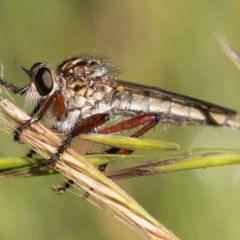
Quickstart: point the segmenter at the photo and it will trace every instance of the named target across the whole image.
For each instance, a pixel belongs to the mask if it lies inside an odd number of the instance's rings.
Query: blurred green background
[[[26,84],[29,80],[14,61],[28,68],[37,61],[49,62],[53,67],[64,58],[73,55],[88,53],[105,56],[123,71],[119,78],[144,84],[158,86],[165,89],[213,102],[240,111],[239,103],[240,73],[222,51],[214,33],[223,32],[235,48],[240,50],[239,12],[240,2],[236,0],[169,1],[157,0],[139,1],[135,0],[109,1],[105,0],[97,1],[88,0],[50,1],[11,1],[1,0],[0,5],[0,61],[4,67],[4,79],[19,86]],[[210,169],[177,173],[124,181],[120,183],[145,209],[182,239],[186,240],[191,239],[240,239],[239,221],[240,217],[240,166],[215,169]],[[0,184],[0,239],[30,239],[35,240],[56,238],[60,240],[71,239],[141,239],[141,237],[107,214],[69,192],[60,197],[50,189],[52,185],[62,182],[63,176],[56,176],[21,179],[1,179]],[[229,130],[212,129],[207,131],[205,127],[172,127],[160,126],[145,136],[179,143],[185,147],[240,147],[240,133]],[[12,141],[12,137],[2,133],[0,137],[0,156],[24,155],[27,149]]]

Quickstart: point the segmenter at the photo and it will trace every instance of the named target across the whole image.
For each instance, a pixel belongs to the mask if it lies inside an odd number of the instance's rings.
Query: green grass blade
[[[106,175],[114,181],[130,178],[143,176],[147,176],[166,173],[203,168],[222,166],[236,164],[240,164],[240,151],[232,149],[210,149],[190,149],[184,153],[179,152],[179,155],[163,157],[161,154],[160,159],[152,160],[142,163],[137,166],[132,167],[120,170]]]
[[[88,140],[97,143],[118,148],[132,150],[147,150],[151,151],[156,150],[175,150],[179,149],[179,145],[175,144],[176,143],[165,142],[157,140],[147,139],[141,139],[131,138],[117,135],[113,135],[93,134],[84,134],[80,136],[81,139]]]

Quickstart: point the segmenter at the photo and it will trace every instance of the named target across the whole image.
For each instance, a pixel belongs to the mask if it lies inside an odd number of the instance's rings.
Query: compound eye
[[[51,72],[48,67],[42,67],[38,69],[36,73],[33,77],[33,81],[38,92],[41,96],[45,96],[49,94],[52,91],[53,87],[53,80]]]

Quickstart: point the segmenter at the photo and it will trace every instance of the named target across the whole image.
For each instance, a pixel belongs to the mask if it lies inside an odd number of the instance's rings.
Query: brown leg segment
[[[95,128],[103,124],[110,119],[110,115],[108,114],[103,113],[101,114],[96,114],[92,116],[85,118],[78,122],[73,130],[63,144],[57,151],[48,161],[49,164],[53,164],[57,161],[61,154],[63,154],[66,149],[67,149],[74,137],[75,137],[81,134],[86,133]]]
[[[97,133],[103,134],[107,134],[119,132],[132,129],[138,127],[142,125],[145,125],[130,137],[135,138],[137,138],[141,136],[157,125],[159,121],[159,115],[155,114],[145,114],[130,119],[120,123],[102,129]],[[111,154],[116,154],[129,155],[133,153],[133,150],[130,150],[118,148],[111,148],[105,152]],[[98,167],[101,172],[104,172],[107,166],[107,164],[105,164]]]
[[[42,108],[41,109],[37,116],[30,119],[25,122],[18,127],[16,129],[14,132],[14,140],[20,142],[20,136],[23,131],[30,125],[39,121],[45,116],[49,108],[55,99],[57,99],[57,100],[63,98],[62,95],[57,92],[56,93],[50,96],[45,102],[45,103],[40,102],[38,106],[38,103],[36,107],[35,107],[31,116],[35,113],[37,112],[38,108]],[[60,114],[61,114],[61,118],[65,113],[65,106],[63,101],[56,101],[55,104],[55,105],[59,104],[55,107],[56,111],[56,115],[60,118]],[[59,106],[60,102],[61,104],[61,106]]]
[[[153,123],[158,123],[159,121],[159,115],[155,114],[145,114],[138,116],[119,123],[113,125],[102,129],[97,133],[104,134],[109,134],[121,132],[135,128],[143,125],[148,126],[152,124]],[[148,129],[144,132],[141,135],[148,131],[148,130],[152,128],[151,126],[149,129]]]

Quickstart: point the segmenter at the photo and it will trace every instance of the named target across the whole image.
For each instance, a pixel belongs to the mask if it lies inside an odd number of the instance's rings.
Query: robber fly
[[[23,67],[21,67],[30,78],[30,84],[24,88],[19,88],[0,79],[0,84],[9,90],[16,94],[24,95],[27,102],[35,102],[35,107],[31,114],[31,119],[20,125],[14,132],[14,139],[19,142],[21,134],[28,125],[32,124],[42,119],[46,114],[51,113],[55,131],[65,134],[67,138],[64,143],[52,157],[48,163],[54,163],[70,144],[73,138],[83,133],[87,133],[93,131],[104,134],[110,134],[124,131],[139,127],[139,130],[131,136],[137,138],[155,126],[159,123],[174,125],[205,125],[227,127],[238,129],[240,128],[240,116],[233,110],[200,100],[182,95],[169,92],[156,87],[150,87],[120,80],[116,77],[116,70],[111,64],[106,62],[102,59],[91,56],[80,56],[68,58],[60,63],[54,72],[47,64],[37,62],[29,70]],[[109,120],[113,116],[122,116],[128,119],[104,128],[103,124]],[[127,150],[112,148],[107,153],[126,153]],[[129,150],[127,154],[132,153]]]

